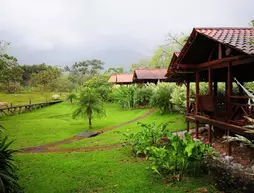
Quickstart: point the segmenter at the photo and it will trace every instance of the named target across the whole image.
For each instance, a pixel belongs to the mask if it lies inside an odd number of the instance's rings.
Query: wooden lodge
[[[162,82],[166,81],[167,77],[165,75],[167,71],[167,69],[153,69],[146,68],[142,69],[135,69],[134,71],[133,80],[134,82],[143,85],[141,84],[148,83],[153,83],[157,84],[159,81]]]
[[[196,134],[198,139],[199,124],[208,124],[208,140],[211,144],[211,128],[224,130],[227,135],[234,133],[238,133],[246,135],[246,131],[250,129],[243,126],[250,124],[245,117],[245,116],[254,118],[254,99],[251,95],[246,95],[246,90],[242,85],[247,82],[254,81],[254,44],[251,44],[251,39],[254,38],[254,28],[194,28],[188,40],[180,53],[174,54],[166,75],[170,81],[175,82],[184,83],[187,88],[186,116],[187,124],[187,130],[189,130],[190,121],[196,123]],[[207,94],[200,94],[200,82],[206,82],[208,86]],[[196,93],[193,99],[190,96],[190,82],[196,83]],[[218,82],[225,84],[225,94],[218,94]],[[238,80],[238,91],[233,94],[232,85]],[[231,146],[229,142],[228,147],[228,155],[231,155]]]
[[[122,85],[128,85],[133,83],[133,74],[116,74],[112,75],[109,79],[108,82]]]

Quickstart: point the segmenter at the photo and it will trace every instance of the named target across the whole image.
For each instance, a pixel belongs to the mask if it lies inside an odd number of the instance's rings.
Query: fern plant
[[[10,146],[11,145],[13,141],[9,141],[8,143],[8,139],[6,135],[5,137],[2,132],[2,130],[0,130],[0,192],[5,193],[19,193],[23,192],[23,190],[19,184],[18,181],[18,177],[16,173],[16,167],[13,163],[13,155],[16,151],[11,149]]]

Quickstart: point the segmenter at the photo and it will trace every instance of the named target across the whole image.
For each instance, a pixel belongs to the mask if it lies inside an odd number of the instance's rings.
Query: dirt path
[[[82,152],[93,151],[104,150],[108,149],[119,148],[120,146],[120,144],[109,146],[86,147],[82,148],[56,148],[59,146],[63,144],[66,144],[81,140],[81,139],[88,138],[84,136],[74,136],[60,141],[44,144],[38,146],[28,147],[22,149],[21,148],[19,153],[45,153],[56,152],[54,153],[60,152],[64,153],[77,152]],[[129,121],[113,126],[94,131],[93,132],[103,133],[111,130],[116,129],[129,124],[145,118],[152,114],[157,109],[153,108],[143,115]]]

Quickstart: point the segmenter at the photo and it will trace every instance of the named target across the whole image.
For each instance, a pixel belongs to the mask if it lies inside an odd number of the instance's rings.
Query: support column
[[[186,116],[190,115],[189,114],[190,101],[189,103],[190,96],[190,84],[188,81],[186,84]],[[187,119],[187,132],[189,132],[189,127],[190,123]]]
[[[197,70],[196,75],[196,98],[195,111],[195,115],[198,115],[199,99],[198,101],[199,97],[199,84],[200,78],[200,74]],[[199,123],[200,122],[196,121],[196,137],[198,140],[199,136]]]
[[[216,96],[218,95],[218,83],[216,79],[214,82],[214,93],[213,91],[215,97]]]
[[[199,86],[200,76],[199,72],[196,72],[196,98],[195,111],[195,115],[199,114],[198,113],[199,99],[198,101],[199,95]]]
[[[211,129],[212,125],[210,123],[208,126],[208,142],[211,146],[212,140],[212,133],[211,131],[212,127]]]
[[[231,142],[228,142],[227,145],[227,155],[230,156],[232,155],[232,151]],[[231,134],[231,133],[228,129],[227,131],[227,136],[230,136]]]
[[[208,88],[208,95],[212,95],[212,70],[210,67],[208,70],[208,85],[209,83]]]
[[[230,121],[229,118],[229,116],[230,118],[232,113],[231,98],[230,98],[232,94],[232,65],[230,62],[228,65],[227,83],[227,93],[226,97],[227,103],[226,101],[227,113],[227,120]],[[231,155],[231,150],[232,152],[231,146],[231,142],[228,142],[227,147],[227,154],[230,155]],[[228,137],[231,133],[229,129],[227,132]]]

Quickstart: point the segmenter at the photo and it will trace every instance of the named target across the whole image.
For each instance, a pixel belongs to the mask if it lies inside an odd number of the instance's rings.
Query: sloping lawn
[[[70,104],[66,102],[62,102],[64,103],[57,104],[27,113],[22,114],[14,116],[4,117],[0,117],[1,126],[2,125],[6,128],[5,132],[8,136],[10,140],[15,140],[12,146],[14,148],[21,148],[30,146],[34,146],[57,141],[71,137],[77,134],[88,130],[88,124],[86,119],[72,119],[72,113],[75,107],[75,106]],[[122,123],[143,115],[149,110],[147,109],[123,110],[116,104],[105,104],[106,112],[107,116],[103,118],[99,119],[97,118],[93,119],[93,130],[101,129]]]
[[[84,153],[56,154],[40,154],[16,155],[16,159],[20,169],[19,172],[20,182],[23,187],[25,187],[25,193],[63,193],[67,192],[92,193],[97,192],[110,193],[114,192],[121,193],[142,193],[155,192],[159,193],[168,192],[175,193],[194,192],[198,192],[197,188],[208,186],[209,178],[204,177],[197,179],[192,178],[180,183],[173,187],[167,184],[165,184],[160,176],[156,175],[150,170],[147,169],[149,162],[138,158],[132,158],[124,148],[112,150]],[[208,187],[209,192],[214,192],[212,188]]]
[[[121,142],[120,139],[122,139],[122,133],[129,131],[133,133],[135,133],[141,130],[141,126],[137,124],[138,122],[147,123],[147,124],[155,122],[157,125],[163,123],[171,122],[168,127],[172,132],[186,129],[186,124],[182,115],[170,114],[168,114],[160,115],[159,111],[156,111],[156,112],[149,116],[144,119],[141,120],[130,124],[101,134],[95,137],[90,138],[86,138],[69,144],[64,144],[59,147],[65,148],[86,147],[110,145],[116,144]]]
[[[23,93],[17,94],[9,94],[0,92],[0,102],[8,102],[9,106],[12,103],[13,106],[18,105],[25,104],[29,104],[29,98],[31,98],[31,102],[34,103],[42,102],[46,102],[46,95],[40,92]],[[52,99],[52,95],[56,93],[49,93],[47,94],[48,98],[48,101],[51,101]],[[61,99],[65,99],[66,93],[61,93]]]

